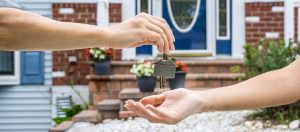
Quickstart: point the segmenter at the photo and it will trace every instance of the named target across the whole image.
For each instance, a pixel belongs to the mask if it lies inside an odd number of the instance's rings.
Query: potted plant
[[[139,63],[133,65],[130,71],[130,72],[135,74],[137,77],[137,84],[140,90],[140,92],[154,92],[154,91],[156,84],[156,77],[153,76],[154,68],[153,64],[149,61],[147,61],[141,60],[137,62]]]
[[[98,75],[109,75],[110,73],[111,61],[113,57],[113,49],[109,48],[93,48],[91,49],[90,50],[90,54],[93,61],[94,59],[95,64],[95,68],[97,76]]]
[[[169,82],[171,90],[179,88],[184,88],[185,86],[186,74],[188,70],[187,65],[180,61],[176,61],[176,66],[177,64],[176,69],[175,77],[174,79],[170,79]]]

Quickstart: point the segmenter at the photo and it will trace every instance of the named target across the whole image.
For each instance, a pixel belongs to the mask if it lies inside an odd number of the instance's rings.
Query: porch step
[[[193,88],[212,87],[218,87],[231,84],[236,82],[236,79],[243,76],[245,74],[239,73],[209,73],[207,74],[187,74],[186,78],[187,82],[186,84],[186,88]],[[89,84],[98,83],[95,86],[103,88],[117,88],[117,89],[129,87],[137,87],[136,84],[136,76],[132,74],[116,74],[112,75],[103,76],[93,75],[88,75],[87,78],[88,82],[89,80]]]
[[[118,99],[119,92],[124,88],[137,88],[136,80],[136,76],[131,74],[114,74],[116,75],[101,76],[93,75],[89,75],[87,76],[90,94],[90,104],[95,106],[98,102],[104,99]],[[221,74],[188,74],[187,77],[186,84],[185,88],[213,88],[231,85],[236,83],[238,82],[236,78],[243,76],[243,74],[237,73],[223,73]],[[156,89],[157,87],[158,89],[159,85],[157,82]]]
[[[243,64],[242,60],[238,59],[216,59],[212,60],[204,59],[193,59],[195,60],[189,59],[191,60],[183,60],[181,61],[188,65],[189,71],[188,73],[231,73],[231,67],[236,66],[241,66],[241,71],[243,71]],[[136,61],[112,61],[111,64],[112,64],[111,71],[112,69],[112,74],[130,74],[130,70],[132,66],[132,65],[136,63]],[[91,62],[89,62],[93,65],[95,63]]]
[[[95,123],[95,124],[100,122],[101,120],[101,118],[96,110],[85,110],[81,112],[73,117],[72,120],[75,122],[86,122]]]
[[[107,119],[114,119],[119,118],[118,111],[119,113],[120,107],[120,100],[118,99],[105,99],[97,103],[96,107],[98,112],[100,113],[100,116],[102,120]]]

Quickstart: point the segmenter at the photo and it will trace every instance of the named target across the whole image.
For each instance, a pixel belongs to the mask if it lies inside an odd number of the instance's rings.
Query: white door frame
[[[235,25],[233,26],[232,27],[232,39],[231,43],[232,47],[231,52],[232,50],[231,58],[239,58],[239,59],[243,58],[244,48],[244,47],[246,44],[246,33],[245,29],[246,24],[245,17],[245,0],[231,0],[232,2],[232,7],[231,5],[232,11],[232,15],[231,13],[232,19],[232,25]]]

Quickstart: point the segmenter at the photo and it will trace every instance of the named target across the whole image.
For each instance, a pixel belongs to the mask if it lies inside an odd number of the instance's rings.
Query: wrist
[[[97,26],[92,32],[93,35],[91,36],[95,39],[92,39],[96,41],[93,43],[93,47],[98,47],[111,48],[111,34],[108,28],[107,27],[103,27]]]
[[[197,94],[197,100],[196,98],[198,106],[197,111],[197,112],[201,113],[199,112],[208,112],[213,110],[212,107],[213,107],[211,101],[211,99],[209,99],[209,95],[208,93],[210,92],[204,91],[199,91],[195,94]]]

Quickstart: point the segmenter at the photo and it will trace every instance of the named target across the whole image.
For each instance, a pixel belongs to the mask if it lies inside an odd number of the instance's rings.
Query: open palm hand
[[[158,95],[149,96],[142,99],[138,102],[131,100],[126,101],[125,107],[129,110],[130,110],[137,114],[137,115],[147,119],[152,122],[169,124],[173,124],[177,123],[190,115],[195,113],[199,111],[200,101],[198,101],[197,96],[198,96],[195,91],[193,91],[185,89],[178,89],[176,90],[168,91]]]

